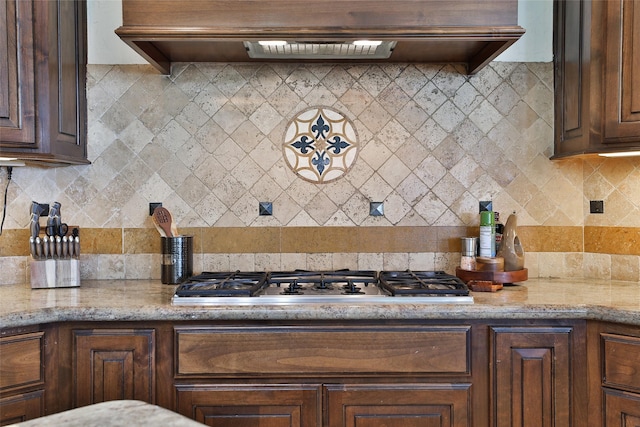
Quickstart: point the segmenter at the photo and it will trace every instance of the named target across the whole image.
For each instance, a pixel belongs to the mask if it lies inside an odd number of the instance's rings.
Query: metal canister
[[[161,280],[163,284],[178,284],[184,282],[193,275],[193,236],[177,236],[175,237],[161,237],[162,251]]]

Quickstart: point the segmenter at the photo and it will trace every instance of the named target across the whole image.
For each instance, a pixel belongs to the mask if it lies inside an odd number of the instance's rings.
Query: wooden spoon
[[[167,237],[165,232],[158,222],[156,217],[154,216],[156,215],[152,215],[152,221],[157,230],[161,236],[162,237]]]
[[[171,214],[166,208],[162,207],[157,207],[154,211],[152,217],[155,224],[162,229],[167,237],[174,237],[174,228]]]

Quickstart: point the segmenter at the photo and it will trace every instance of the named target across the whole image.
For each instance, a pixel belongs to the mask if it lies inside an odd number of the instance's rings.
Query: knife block
[[[44,260],[30,260],[30,280],[32,289],[51,288],[80,287],[80,272],[78,259],[48,259]]]

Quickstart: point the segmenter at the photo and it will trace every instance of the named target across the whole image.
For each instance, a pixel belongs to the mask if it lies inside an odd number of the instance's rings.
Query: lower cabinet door
[[[640,426],[640,394],[630,393],[608,389],[604,389],[605,421],[605,427],[635,427]]]
[[[321,401],[320,385],[176,385],[176,402],[179,413],[206,425],[214,427],[321,427],[320,413]]]
[[[324,426],[331,427],[467,427],[472,425],[470,409],[471,405],[470,396],[471,384],[459,384],[378,384],[356,385],[325,385],[327,412]]]
[[[1,399],[0,402],[0,425],[3,426],[29,420],[40,417],[44,415],[44,392],[41,390],[32,392],[25,393]]]
[[[493,366],[492,379],[495,427],[510,427],[514,426],[537,427],[572,426],[571,408],[572,404],[571,336],[573,328],[569,327],[493,327],[492,332],[493,354]]]
[[[133,399],[155,404],[155,331],[151,329],[86,329],[88,330],[73,330],[74,348],[74,390],[75,406],[82,406],[112,400]]]

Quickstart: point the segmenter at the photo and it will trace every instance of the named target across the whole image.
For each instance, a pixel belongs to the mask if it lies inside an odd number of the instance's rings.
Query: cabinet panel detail
[[[32,392],[21,394],[6,398],[0,399],[0,425],[4,426],[29,420],[40,417],[44,415],[44,391],[40,390]]]
[[[633,0],[608,0],[607,5],[607,14],[608,20],[606,54],[605,107],[605,138],[620,138],[637,137],[640,132],[640,30],[640,4]]]
[[[603,333],[601,336],[601,342],[603,358],[603,377],[602,381],[604,385],[612,387],[629,389],[632,391],[640,391],[640,338],[627,336]]]
[[[32,333],[0,338],[0,391],[21,387],[44,384],[44,371],[43,348],[44,332],[36,332]]]
[[[607,389],[604,389],[605,411],[605,427],[635,427],[640,426],[640,395]]]
[[[492,334],[494,365],[492,376],[493,395],[495,400],[494,411],[497,426],[571,426],[572,383],[571,366],[571,328],[506,328],[492,328]]]
[[[155,335],[154,330],[93,330],[73,330],[74,348],[74,394],[76,407],[110,400],[133,399],[154,403],[155,395]]]
[[[26,83],[35,79],[34,63],[33,34],[33,14],[31,2],[25,1],[7,0],[0,4],[0,21],[3,25],[0,31],[0,147],[31,147],[35,145],[36,120],[36,107],[34,85]]]
[[[470,384],[370,384],[366,385],[326,385],[327,407],[325,425],[331,427],[459,427],[471,425]]]
[[[284,376],[388,374],[441,374],[470,375],[470,326],[444,326],[418,327],[350,328],[346,327],[308,328],[285,327],[237,328],[176,328],[177,377],[208,375],[215,376],[247,375],[254,372]]]
[[[176,390],[176,397],[178,412],[206,425],[218,427],[230,427],[234,426],[251,427],[295,427],[320,426],[319,420],[320,414],[321,397],[319,385],[227,385],[223,386],[207,385],[177,385]]]

